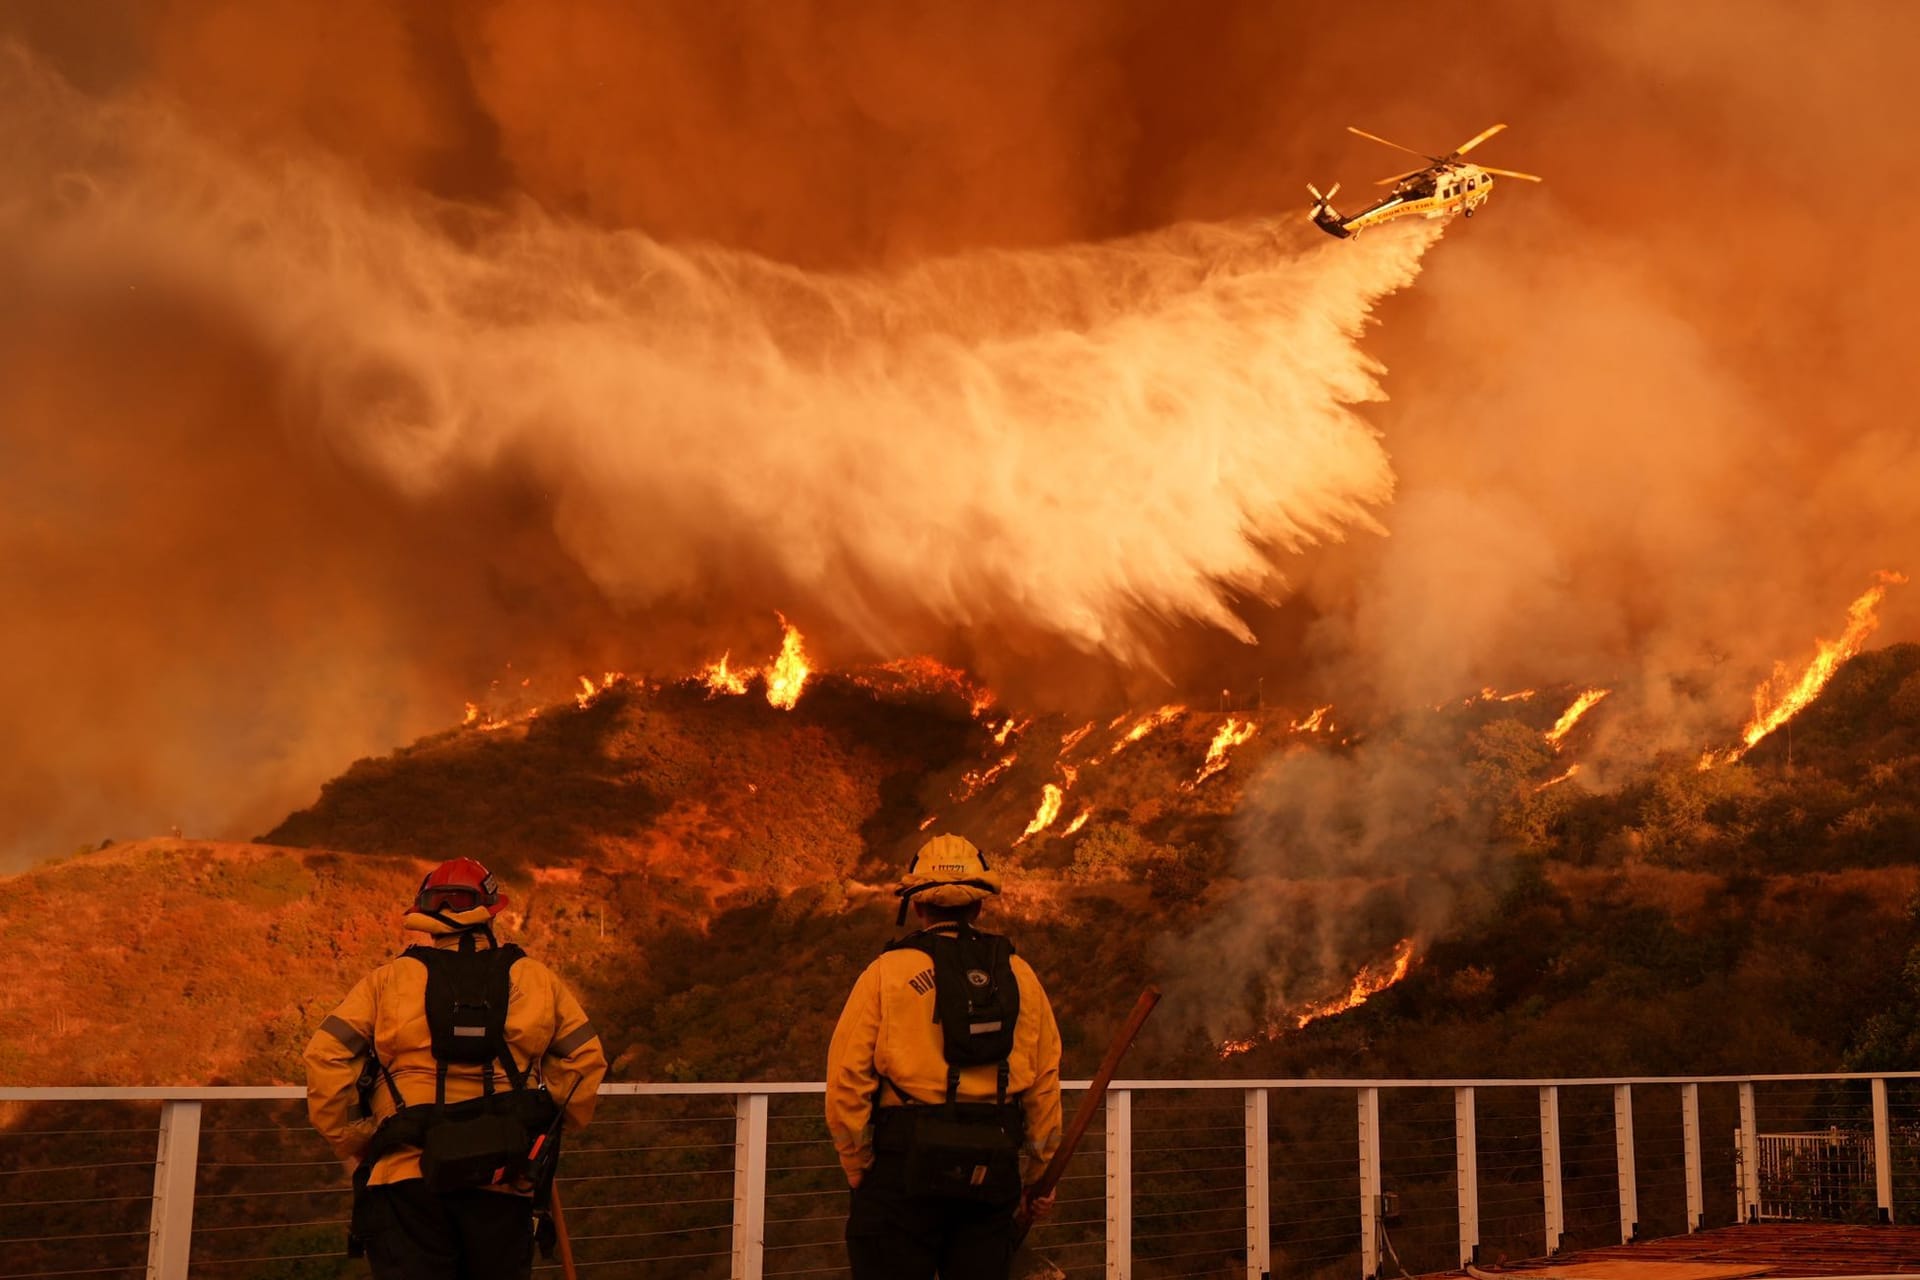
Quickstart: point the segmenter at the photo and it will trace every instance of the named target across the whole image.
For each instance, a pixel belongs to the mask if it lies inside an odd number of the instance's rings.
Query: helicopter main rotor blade
[[[1541,182],[1545,180],[1540,176],[1521,172],[1486,166],[1476,166],[1486,172],[1533,182]]]
[[[1452,158],[1463,156],[1507,127],[1503,122],[1489,127],[1468,141],[1459,146],[1452,154]]]
[[[1438,157],[1430,156],[1355,127],[1347,126],[1350,132],[1362,137],[1434,162]]]
[[[1424,169],[1417,169],[1384,178],[1376,181],[1375,185],[1391,185],[1425,171]]]

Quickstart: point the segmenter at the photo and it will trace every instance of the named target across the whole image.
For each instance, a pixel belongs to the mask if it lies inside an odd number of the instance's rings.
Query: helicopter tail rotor
[[[1311,216],[1317,217],[1324,213],[1332,213],[1331,201],[1338,192],[1341,184],[1336,181],[1324,195],[1311,183],[1307,183],[1307,189],[1315,201]]]

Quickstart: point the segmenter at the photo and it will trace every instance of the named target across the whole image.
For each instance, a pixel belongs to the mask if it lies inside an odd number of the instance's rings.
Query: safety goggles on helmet
[[[463,885],[423,886],[416,900],[415,909],[427,914],[450,913],[461,913],[489,903],[490,896],[478,887]]]
[[[495,879],[483,865],[470,858],[460,857],[443,862],[422,880],[412,910],[440,919],[447,924],[455,923],[450,917],[459,916],[484,906],[492,916],[504,908],[506,900]]]

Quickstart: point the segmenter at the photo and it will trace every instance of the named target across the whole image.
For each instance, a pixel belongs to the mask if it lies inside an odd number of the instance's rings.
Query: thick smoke
[[[1277,592],[1273,558],[1366,526],[1392,493],[1385,450],[1351,405],[1380,398],[1374,363],[1355,342],[1373,301],[1411,281],[1434,230],[1397,228],[1349,248],[1267,219],[1182,227],[1105,245],[960,253],[889,272],[813,273],[731,249],[667,246],[637,232],[603,230],[521,209],[501,216],[376,195],[337,167],[299,158],[245,162],[149,103],[93,105],[12,56],[0,85],[11,170],[0,228],[31,267],[32,288],[56,300],[133,288],[219,317],[265,364],[271,393],[334,454],[418,501],[503,478],[546,495],[557,537],[614,608],[631,614],[778,583],[777,599],[872,654],[912,653],[956,626],[990,631],[999,620],[1132,666],[1153,662],[1141,621],[1193,619],[1253,641],[1230,599]]]

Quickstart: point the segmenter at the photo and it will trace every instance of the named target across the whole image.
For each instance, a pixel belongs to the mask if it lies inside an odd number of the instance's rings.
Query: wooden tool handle
[[[1028,1199],[1048,1195],[1057,1187],[1095,1112],[1099,1109],[1121,1059],[1136,1037],[1161,997],[1161,993],[1157,985],[1149,985],[1141,994],[1128,1018],[1116,1034],[1087,1090],[1077,1106],[1059,1147],[1040,1177],[1028,1190]]]
[[[565,1222],[557,1181],[550,1191],[549,1209],[555,1229],[555,1239],[565,1280],[577,1280],[577,1273],[569,1236]]]

